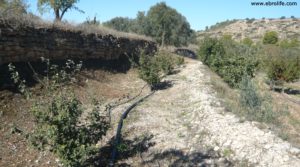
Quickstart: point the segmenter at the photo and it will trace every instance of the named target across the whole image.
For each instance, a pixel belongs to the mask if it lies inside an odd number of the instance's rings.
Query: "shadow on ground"
[[[164,90],[172,87],[174,84],[172,81],[166,80],[168,81],[163,81],[157,84],[156,83],[155,89],[158,90]]]
[[[150,141],[153,137],[153,135],[143,135],[132,139],[134,140],[124,139],[126,138],[122,136],[120,144],[117,146],[118,154],[117,152],[117,157],[115,162],[116,166],[130,166],[130,164],[128,164],[121,161],[137,156],[143,152],[147,152],[149,148],[155,145],[155,143]],[[111,155],[113,148],[114,138],[111,138],[107,144],[101,148],[100,147],[99,155],[95,159],[91,159],[89,165],[90,166],[109,166],[109,164],[111,159]]]
[[[222,166],[229,167],[234,165],[229,161],[224,158],[221,158],[219,154],[212,150],[205,151],[201,152],[194,152],[189,154],[185,154],[183,151],[174,149],[170,149],[161,153],[158,153],[152,156],[153,157],[146,161],[144,161],[143,165],[154,166],[152,165],[159,166],[171,166],[175,167],[180,166],[198,166],[202,167],[211,166]]]

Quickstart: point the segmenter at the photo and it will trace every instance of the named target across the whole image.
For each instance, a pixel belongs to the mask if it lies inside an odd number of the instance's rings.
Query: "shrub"
[[[27,136],[34,147],[43,150],[48,150],[59,157],[64,166],[84,166],[88,164],[87,160],[96,156],[98,151],[96,147],[97,142],[104,136],[109,126],[105,115],[101,115],[99,108],[99,103],[95,103],[93,110],[84,112],[82,105],[78,99],[66,85],[75,81],[76,73],[80,70],[82,63],[76,64],[71,60],[67,60],[65,67],[60,67],[56,65],[51,65],[49,59],[43,59],[46,64],[46,77],[43,79],[38,78],[38,81],[43,84],[45,89],[42,97],[38,98],[31,108],[35,121],[35,130]],[[12,77],[15,81],[19,89],[28,91],[30,90],[26,88],[25,81],[21,80],[18,74],[15,70],[14,66],[10,65],[9,67],[12,73]]]
[[[272,104],[272,100],[271,96],[262,96],[258,91],[254,83],[249,76],[244,76],[240,84],[240,102],[241,106],[245,109],[246,113],[245,113],[248,118],[248,119],[261,122],[274,123],[275,123],[277,116],[277,115],[273,110]]]
[[[164,73],[167,75],[171,74],[173,72],[174,68],[175,60],[171,54],[169,52],[165,51],[160,51],[157,55],[155,60],[159,67],[163,72]]]
[[[300,60],[299,49],[280,49],[279,51],[275,53],[273,51],[273,55],[269,55],[269,57],[267,61],[267,72],[268,76],[271,81],[275,81],[275,83],[289,82],[296,80],[300,78]]]
[[[278,39],[278,35],[277,32],[273,31],[269,31],[265,33],[263,39],[263,44],[275,44],[277,43],[279,38]]]
[[[162,76],[171,74],[173,71],[176,65],[180,65],[184,63],[184,58],[182,57],[177,56],[167,51],[160,51],[154,55],[146,55],[142,50],[139,60],[139,77],[148,83],[148,84],[151,88],[152,89],[156,89],[156,87],[160,81]]]
[[[155,60],[155,57],[150,55],[146,55],[143,51],[139,59],[139,77],[144,80],[144,81],[148,83],[148,85],[152,88],[150,89],[155,89],[156,85],[160,82],[160,72],[159,67]]]
[[[89,159],[97,155],[98,150],[96,146],[97,142],[105,135],[108,128],[108,124],[105,117],[100,115],[100,112],[95,108],[87,117],[84,121],[82,117],[83,111],[82,105],[77,98],[66,93],[62,93],[55,96],[46,101],[36,103],[31,110],[35,118],[36,127],[34,132],[30,136],[30,140],[33,145],[34,146],[40,149],[48,149],[59,157],[64,166],[84,166]]]
[[[220,39],[222,40],[208,38],[203,40],[198,52],[200,59],[214,71],[221,76],[224,80],[226,82],[232,87],[237,87],[239,83],[244,75],[254,76],[254,73],[258,63],[255,56],[256,51],[252,48],[246,46],[240,45],[231,40],[227,39]]]
[[[251,38],[247,37],[243,39],[242,43],[248,46],[252,46],[253,42]]]
[[[207,36],[201,43],[198,52],[199,57],[203,62],[204,63],[208,65],[212,63],[214,59],[214,56],[218,54],[219,55],[224,55],[225,53],[225,49],[222,43],[218,39],[214,38],[209,38]]]
[[[252,82],[250,77],[246,76],[245,75],[242,79],[241,84],[240,82],[240,87],[239,87],[241,91],[240,96],[240,101],[241,105],[245,108],[247,108],[251,110],[259,110],[262,104],[261,98],[258,93],[256,87],[255,87],[253,82]]]

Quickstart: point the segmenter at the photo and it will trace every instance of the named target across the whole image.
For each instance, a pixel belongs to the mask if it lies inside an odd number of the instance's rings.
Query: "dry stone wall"
[[[36,28],[28,26],[15,28],[0,21],[0,65],[5,63],[16,62],[36,61],[43,57],[53,60],[74,59],[79,59],[84,60],[97,58],[107,60],[115,60],[126,55],[123,53],[134,54],[138,48],[143,48],[148,52],[156,51],[156,46],[154,42],[141,39],[131,39],[123,37],[116,37],[112,35],[85,34],[79,31],[64,30],[57,28]]]

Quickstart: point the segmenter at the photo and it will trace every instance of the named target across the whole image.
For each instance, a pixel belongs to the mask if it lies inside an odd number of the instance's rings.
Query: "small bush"
[[[84,121],[82,119],[83,109],[81,104],[77,98],[72,95],[66,94],[60,94],[52,97],[49,101],[39,102],[34,105],[31,110],[35,118],[36,126],[35,131],[30,136],[30,140],[33,145],[34,146],[40,149],[46,149],[56,154],[60,159],[64,166],[84,166],[89,159],[97,155],[98,150],[96,146],[97,142],[105,135],[108,128],[108,122],[106,121],[106,117],[100,115],[100,112],[95,108]]]
[[[92,111],[85,111],[78,99],[66,85],[75,81],[76,72],[77,74],[81,67],[81,63],[77,64],[70,60],[67,61],[64,67],[60,67],[50,64],[50,60],[46,59],[42,59],[46,64],[46,75],[44,79],[37,79],[43,86],[44,84],[43,96],[37,99],[32,106],[31,110],[35,120],[35,128],[33,132],[27,134],[27,136],[34,147],[52,152],[59,157],[64,166],[87,166],[88,160],[97,155],[98,151],[96,144],[105,134],[109,126],[106,115],[102,115],[99,110],[99,103],[96,103]],[[9,65],[9,68],[12,73],[12,77],[15,83],[19,85],[18,87],[22,93],[30,90],[26,88],[25,81],[21,80],[13,65]]]
[[[172,73],[174,69],[175,60],[171,54],[169,52],[165,51],[161,51],[155,56],[156,60],[155,60],[159,67],[163,72],[164,74],[168,75]]]
[[[139,60],[139,77],[144,80],[144,81],[148,83],[148,85],[152,88],[150,89],[155,89],[156,85],[160,82],[160,72],[159,65],[156,63],[155,58],[154,56],[148,55],[147,55],[142,52],[140,57]]]
[[[240,84],[240,91],[241,89],[240,98],[240,102],[242,106],[251,110],[257,110],[261,108],[262,102],[261,98],[258,93],[256,88],[255,87],[254,83],[252,82],[250,77],[246,76],[245,78],[244,76]]]
[[[300,59],[299,50],[297,49],[282,49],[278,52],[276,53],[272,53],[275,55],[269,55],[269,57],[267,61],[267,73],[270,80],[273,81],[280,83],[281,82],[289,82],[294,81],[300,78]]]
[[[148,83],[148,85],[152,88],[150,89],[155,89],[158,84],[163,76],[166,75],[172,74],[172,71],[173,73],[175,67],[184,63],[184,58],[182,57],[177,56],[167,51],[160,51],[154,55],[146,55],[142,50],[139,60],[139,77]]]
[[[261,122],[274,123],[275,123],[277,116],[275,112],[273,110],[272,104],[272,100],[271,96],[262,96],[257,89],[250,77],[246,76],[244,76],[240,84],[240,102],[241,106],[245,109],[248,119]]]
[[[277,43],[279,38],[278,39],[278,35],[277,32],[273,31],[268,31],[270,32],[266,32],[264,35],[263,40],[263,44],[275,44]]]
[[[248,46],[252,46],[253,42],[251,38],[247,37],[243,39],[242,43]]]

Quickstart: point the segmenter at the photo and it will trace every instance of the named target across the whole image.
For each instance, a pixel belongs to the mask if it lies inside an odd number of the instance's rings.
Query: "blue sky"
[[[278,18],[282,16],[290,17],[291,16],[300,17],[300,0],[289,0],[287,1],[283,0],[283,2],[293,1],[299,4],[296,6],[273,6],[269,7],[263,6],[251,6],[250,2],[266,2],[270,0],[196,0],[164,0],[168,5],[174,8],[179,12],[186,17],[194,30],[200,30],[217,22],[224,21],[228,19],[260,18],[264,17],[269,18]],[[148,11],[150,7],[161,1],[159,0],[80,0],[80,2],[76,5],[82,10],[86,12],[83,14],[73,10],[68,12],[63,18],[71,22],[80,23],[89,17],[92,19],[96,15],[99,20],[103,22],[115,17],[120,16],[134,18],[138,11]],[[29,11],[39,15],[37,8],[37,0],[27,0],[27,2],[30,6]],[[52,20],[53,18],[53,14],[51,10],[48,14],[42,14],[43,19]]]

